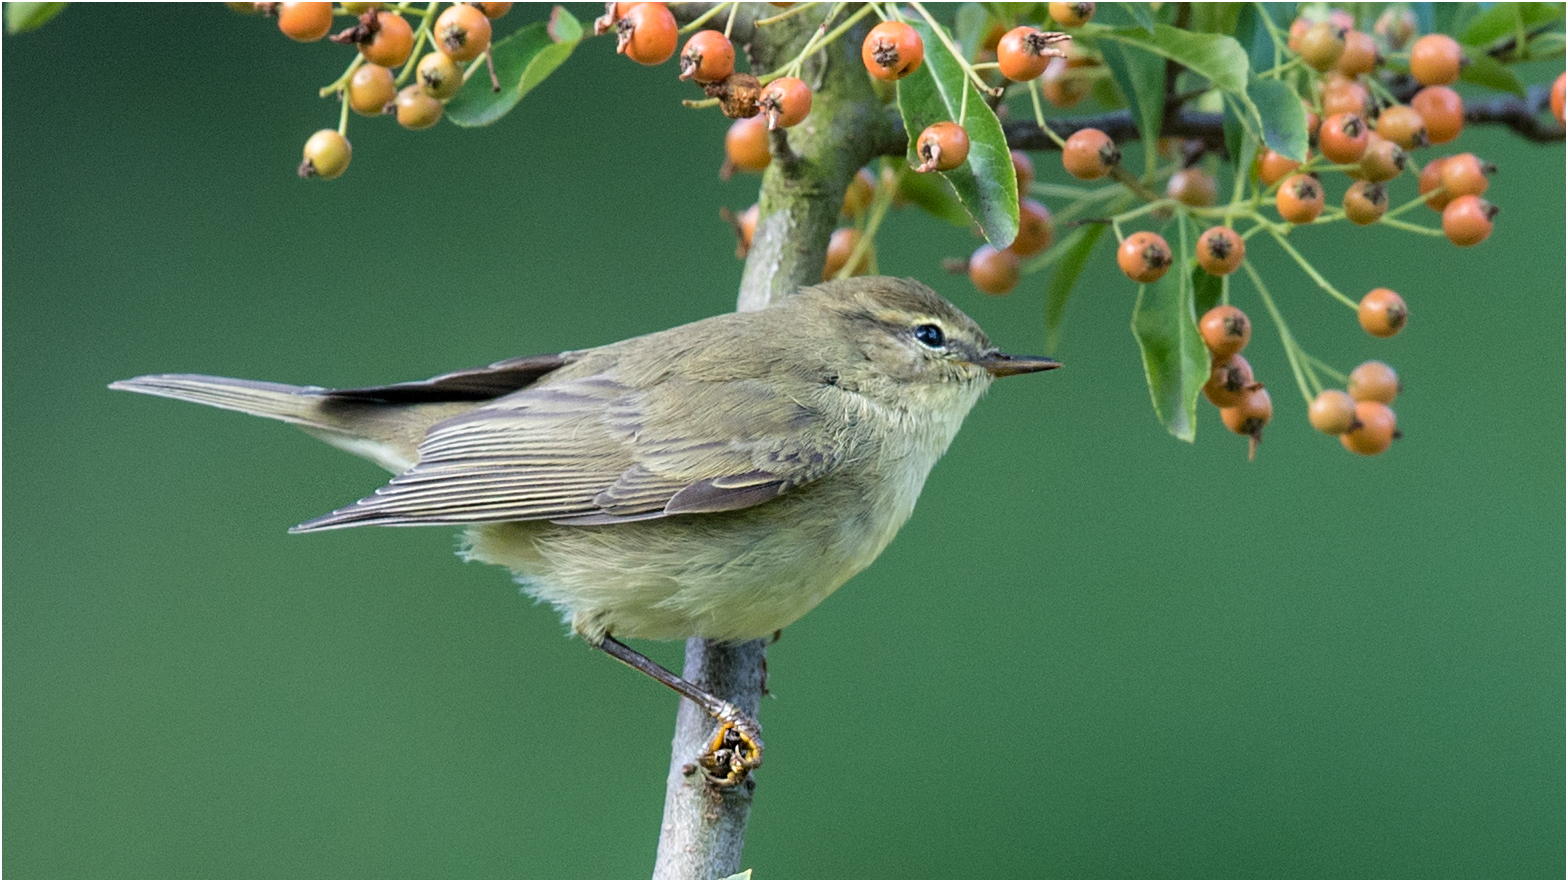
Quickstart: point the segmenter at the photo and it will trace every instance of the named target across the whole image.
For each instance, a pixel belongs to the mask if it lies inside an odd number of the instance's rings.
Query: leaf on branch
[[[1135,2],[1124,2],[1118,4],[1136,24],[1152,36],[1155,29],[1155,20],[1150,7],[1147,3]]]
[[[1180,260],[1158,282],[1140,286],[1132,322],[1132,331],[1139,344],[1156,416],[1171,434],[1190,443],[1195,440],[1197,398],[1210,373],[1210,359],[1197,329],[1192,271],[1193,263],[1185,224],[1179,224]]]
[[[1258,130],[1251,132],[1256,140],[1285,157],[1297,161],[1305,161],[1308,144],[1305,113],[1300,98],[1290,86],[1281,80],[1250,77],[1245,94],[1251,112],[1256,112]],[[1244,117],[1242,121],[1250,131],[1253,127]]]
[[[484,126],[495,122],[513,109],[521,99],[567,59],[582,38],[581,24],[561,6],[555,6],[548,22],[536,22],[493,44],[491,50],[501,91],[493,91],[489,77],[482,71],[475,73],[446,107],[445,114],[455,124],[466,127]],[[481,59],[473,64],[484,64]]]
[[[1472,46],[1488,47],[1500,39],[1514,34],[1519,22],[1527,32],[1539,25],[1562,19],[1564,15],[1564,4],[1531,2],[1527,3],[1506,2],[1494,4],[1471,21],[1461,35],[1455,35],[1461,43]]]
[[[924,22],[909,22],[929,48],[923,66],[897,82],[898,104],[909,139],[907,154],[911,166],[920,164],[914,150],[920,133],[931,124],[943,121],[957,121],[969,135],[970,147],[967,162],[950,171],[939,172],[950,185],[965,210],[978,223],[986,239],[999,250],[1011,244],[1018,231],[1018,199],[1016,178],[1001,124],[958,62],[951,56]]]
[[[1066,307],[1077,281],[1087,264],[1099,240],[1107,228],[1108,224],[1088,224],[1077,228],[1070,236],[1056,247],[1062,249],[1059,264],[1047,289],[1046,302],[1046,351],[1054,351],[1059,344],[1062,321]]]
[[[1165,95],[1166,65],[1165,59],[1155,54],[1133,46],[1107,41],[1099,45],[1101,54],[1130,109],[1145,147],[1146,165],[1151,172],[1157,152],[1154,148],[1158,141],[1163,115]]]
[[[1466,44],[1464,51],[1470,62],[1462,67],[1460,77],[1462,81],[1513,94],[1521,98],[1527,98],[1527,91],[1511,69],[1486,52],[1484,48]]]
[[[1210,81],[1218,88],[1238,95],[1245,91],[1249,70],[1247,53],[1233,37],[1223,34],[1194,33],[1164,24],[1157,24],[1151,35],[1142,28],[1123,28],[1100,30],[1095,35],[1102,40],[1112,40],[1169,58]]]
[[[990,14],[980,3],[965,3],[960,5],[954,17],[953,37],[961,50],[969,60],[975,58],[991,22]]]
[[[963,228],[971,228],[975,223],[957,198],[952,189],[943,178],[927,173],[918,173],[906,165],[898,170],[897,191],[899,198],[924,210],[937,218]]]
[[[63,2],[10,2],[5,4],[7,31],[13,35],[37,29],[61,12],[67,4]]]

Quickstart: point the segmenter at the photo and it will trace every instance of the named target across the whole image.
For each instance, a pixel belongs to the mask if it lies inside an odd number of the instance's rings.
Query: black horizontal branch
[[[1211,112],[1184,110],[1166,115],[1159,135],[1202,141],[1206,150],[1223,154],[1225,150],[1222,114]],[[1062,139],[1084,128],[1098,128],[1120,144],[1141,139],[1141,134],[1130,112],[1123,110],[1094,116],[1047,119],[1046,124]],[[1057,143],[1046,134],[1033,119],[1007,121],[1004,125],[1004,133],[1010,147],[1025,150],[1058,150]]]

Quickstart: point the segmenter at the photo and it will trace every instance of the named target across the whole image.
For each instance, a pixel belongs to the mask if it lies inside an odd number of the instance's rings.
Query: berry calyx
[[[1111,167],[1119,163],[1122,154],[1110,137],[1100,129],[1086,128],[1073,133],[1066,141],[1062,151],[1062,160],[1065,170],[1075,177],[1084,180],[1093,180],[1101,178],[1108,174]]]
[[[1477,196],[1467,194],[1455,198],[1443,209],[1442,225],[1445,236],[1454,244],[1461,247],[1468,247],[1478,244],[1488,238],[1493,228],[1493,221],[1499,209],[1491,203]]]
[[[1461,70],[1467,60],[1459,43],[1445,34],[1436,33],[1423,36],[1416,40],[1410,50],[1409,65],[1412,76],[1423,85],[1447,85],[1459,79]]]
[[[1245,242],[1235,230],[1222,226],[1215,226],[1200,235],[1198,241],[1196,259],[1199,266],[1210,275],[1223,276],[1231,274],[1239,268],[1245,257]]]
[[[394,100],[397,91],[391,71],[384,67],[374,64],[365,64],[355,70],[350,80],[347,92],[347,99],[352,110],[364,116],[376,116],[385,113],[388,105]]]
[[[1070,28],[1080,27],[1090,21],[1095,12],[1095,2],[1050,2],[1048,6],[1048,13],[1054,22],[1063,27]]]
[[[978,290],[991,295],[1001,295],[1010,292],[1020,279],[1019,256],[1010,249],[997,250],[988,243],[979,246],[968,261],[968,275],[972,283]]]
[[[1256,384],[1253,371],[1246,359],[1239,354],[1235,354],[1226,359],[1213,361],[1210,376],[1202,388],[1205,396],[1216,407],[1223,408],[1236,406],[1242,402],[1249,388]]]
[[[1320,215],[1324,207],[1324,193],[1321,183],[1309,174],[1297,174],[1285,179],[1276,194],[1276,208],[1283,219],[1294,224],[1303,224],[1310,223]]]
[[[1379,220],[1388,209],[1388,199],[1386,189],[1382,183],[1364,180],[1353,183],[1344,196],[1343,207],[1346,216],[1353,224],[1364,226],[1372,224]]]
[[[436,48],[455,61],[464,62],[477,58],[489,48],[492,31],[490,21],[483,12],[470,5],[461,3],[448,7],[437,19],[433,31]]]
[[[1347,386],[1348,395],[1357,402],[1375,401],[1390,405],[1402,389],[1397,374],[1392,367],[1383,362],[1372,360],[1358,365],[1349,375]]]
[[[718,30],[701,30],[691,36],[681,52],[679,62],[679,79],[692,80],[700,84],[723,80],[734,72],[735,52],[733,44]]]
[[[756,116],[736,120],[726,133],[725,142],[726,155],[733,167],[742,171],[761,172],[771,161],[766,118]]]
[[[348,168],[353,150],[347,139],[334,129],[322,129],[313,134],[304,145],[302,162],[298,170],[299,176],[303,178],[314,177],[330,180],[340,176]]]
[[[764,87],[759,102],[760,111],[767,120],[769,129],[793,127],[805,119],[809,113],[812,105],[812,93],[810,87],[798,78],[781,76]]]
[[[412,130],[422,130],[435,125],[441,118],[444,108],[440,101],[426,93],[422,85],[410,84],[398,92],[395,101],[395,110],[398,123],[405,128]]]
[[[1317,431],[1329,435],[1341,435],[1354,428],[1356,403],[1346,392],[1336,389],[1326,389],[1317,395],[1310,404],[1308,411],[1309,422]]]
[[[1442,144],[1454,140],[1462,131],[1464,123],[1464,107],[1462,98],[1453,90],[1444,85],[1424,87],[1411,98],[1410,106],[1422,116],[1430,144]]]
[[[1222,361],[1242,351],[1250,340],[1251,327],[1250,321],[1244,312],[1236,307],[1228,304],[1214,307],[1204,314],[1198,325],[1200,334],[1214,361]]]
[[[673,15],[664,3],[649,2],[636,4],[630,7],[622,18],[616,22],[617,38],[617,51],[640,64],[647,66],[658,65],[669,59],[675,52],[678,40],[678,29]]]
[[[1376,288],[1367,293],[1359,303],[1357,313],[1359,322],[1365,331],[1374,337],[1385,338],[1394,336],[1407,324],[1409,312],[1405,302],[1397,293],[1387,288]]]
[[[915,151],[922,163],[914,169],[918,172],[948,171],[961,166],[969,154],[970,142],[967,132],[955,122],[943,121],[929,126],[920,134]]]
[[[1166,241],[1158,234],[1147,231],[1140,231],[1128,235],[1118,248],[1117,257],[1118,265],[1127,277],[1136,282],[1147,284],[1157,281],[1167,272],[1172,262],[1172,253]]]
[[[1354,426],[1340,436],[1342,444],[1349,451],[1366,456],[1377,455],[1387,450],[1398,436],[1396,415],[1385,403],[1374,401],[1360,401],[1355,405]]]
[[[1366,149],[1369,138],[1369,130],[1360,116],[1354,113],[1337,113],[1326,118],[1321,125],[1318,138],[1319,149],[1324,157],[1335,163],[1355,163],[1360,160]]]
[[[873,77],[890,82],[900,79],[919,68],[924,56],[923,41],[913,28],[902,22],[884,21],[872,28],[863,42],[861,52],[864,65]]]
[[[1019,204],[1019,226],[1017,235],[1007,249],[1020,257],[1030,257],[1049,248],[1054,238],[1054,231],[1049,210],[1039,201],[1029,198],[1022,198]]]
[[[284,2],[277,5],[278,26],[281,32],[291,39],[301,42],[315,42],[325,37],[332,28],[332,4],[328,2]]]
[[[426,54],[419,62],[416,69],[416,80],[425,93],[438,100],[444,101],[456,95],[463,85],[463,72],[457,63],[440,51],[434,51]]]

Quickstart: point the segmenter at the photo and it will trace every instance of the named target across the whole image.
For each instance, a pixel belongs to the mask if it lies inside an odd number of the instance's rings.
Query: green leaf
[[[512,110],[521,99],[567,59],[583,36],[580,23],[562,7],[556,5],[548,22],[536,22],[493,44],[492,53],[501,90],[493,92],[487,72],[476,72],[446,106],[445,114],[455,125],[473,127],[491,124]]]
[[[9,33],[16,34],[37,29],[54,17],[68,5],[63,2],[6,2],[6,25]]]
[[[1107,41],[1099,44],[1101,54],[1115,81],[1125,98],[1139,129],[1143,144],[1156,145],[1163,117],[1166,64],[1165,60],[1159,56],[1139,48]],[[1144,149],[1148,171],[1152,171],[1157,152],[1152,149]]]
[[[977,3],[964,3],[956,10],[954,22],[954,39],[967,59],[975,59],[991,20],[984,7]]]
[[[1152,36],[1140,28],[1121,28],[1096,31],[1099,40],[1112,40],[1169,58],[1210,81],[1218,88],[1239,95],[1245,91],[1249,70],[1247,53],[1233,37],[1223,34],[1195,33],[1159,23],[1155,27]]]
[[[1245,95],[1256,112],[1261,132],[1252,133],[1262,144],[1288,158],[1305,162],[1308,143],[1305,112],[1300,99],[1294,90],[1282,80],[1251,77]]]
[[[1046,351],[1054,351],[1059,345],[1062,321],[1066,307],[1076,283],[1087,264],[1098,242],[1108,225],[1104,224],[1088,224],[1077,228],[1069,237],[1056,247],[1062,250],[1058,266],[1047,289],[1046,304]]]
[[[898,171],[898,196],[906,202],[915,205],[936,217],[963,228],[972,228],[974,221],[960,203],[952,188],[945,179],[936,175],[917,173],[906,165]]]
[[[1008,247],[1018,232],[1018,204],[1017,183],[1001,124],[965,72],[924,22],[909,22],[928,47],[924,65],[898,82],[898,103],[909,138],[907,154],[911,166],[920,164],[914,151],[919,134],[933,122],[954,121],[962,125],[971,140],[967,162],[948,172],[938,172],[948,181],[966,211],[975,219],[987,240],[997,249]]]
[[[1148,3],[1124,2],[1118,4],[1136,24],[1153,36],[1155,28],[1155,20]]]
[[[1521,98],[1528,97],[1525,88],[1513,72],[1509,68],[1487,53],[1483,48],[1468,45],[1463,47],[1469,62],[1462,67],[1460,77],[1462,81],[1514,94]]]
[[[1140,286],[1132,322],[1132,330],[1141,350],[1147,379],[1156,415],[1169,432],[1177,438],[1191,442],[1195,439],[1197,398],[1210,371],[1208,354],[1197,329],[1190,255],[1186,225],[1179,224],[1179,260],[1158,282]]]
[[[1564,5],[1556,3],[1509,3],[1496,3],[1470,22],[1458,39],[1463,45],[1487,47],[1503,38],[1515,34],[1521,20],[1527,32],[1539,25],[1564,18]],[[1470,52],[1472,59],[1476,57],[1475,52]]]
[[[1192,5],[1191,30],[1208,33],[1237,34],[1238,20],[1244,8],[1250,8],[1250,4],[1228,2],[1224,3],[1196,3]],[[1239,40],[1242,46],[1248,46],[1246,40]]]

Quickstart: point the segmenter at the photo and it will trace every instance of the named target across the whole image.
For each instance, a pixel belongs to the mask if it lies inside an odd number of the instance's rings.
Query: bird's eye
[[[934,349],[942,347],[945,342],[945,337],[941,328],[934,324],[923,324],[916,327],[913,332],[916,340],[928,347]]]

